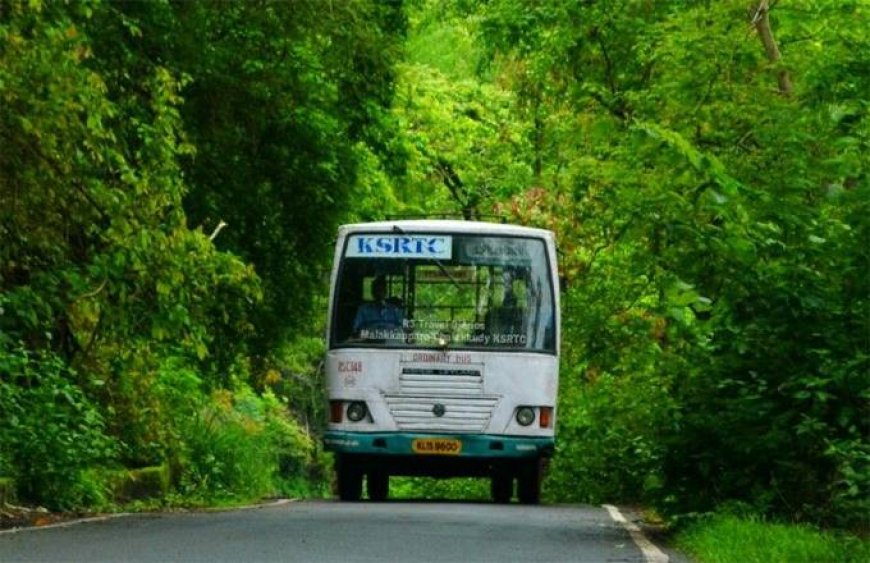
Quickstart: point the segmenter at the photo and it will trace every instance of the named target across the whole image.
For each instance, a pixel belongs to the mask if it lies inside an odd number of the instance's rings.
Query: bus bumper
[[[381,456],[412,456],[417,457],[502,459],[507,458],[551,458],[554,450],[554,437],[525,437],[478,434],[469,435],[464,434],[414,433],[392,432],[363,432],[327,431],[323,438],[325,450],[343,454],[357,454]]]

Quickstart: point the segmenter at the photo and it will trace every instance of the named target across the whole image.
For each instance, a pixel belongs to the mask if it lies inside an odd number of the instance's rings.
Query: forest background
[[[325,420],[320,363],[329,259],[338,223],[447,211],[472,219],[490,214],[557,232],[566,287],[557,451],[543,493],[549,501],[643,503],[673,518],[726,508],[794,521],[864,529],[870,518],[870,181],[870,4],[866,0],[548,1],[531,0],[212,2],[202,0],[138,2],[0,0],[0,475],[11,478],[18,500],[61,510],[100,508],[116,499],[118,470],[161,466],[167,502],[327,492],[330,463],[317,441]]]

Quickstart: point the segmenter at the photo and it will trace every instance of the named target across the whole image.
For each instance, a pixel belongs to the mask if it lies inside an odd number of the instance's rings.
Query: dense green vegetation
[[[297,396],[313,392],[311,358],[323,347],[311,346],[322,270],[335,224],[347,213],[349,200],[367,185],[369,164],[389,152],[393,66],[406,24],[400,8],[377,2],[344,2],[325,12],[320,2],[216,5],[210,2],[95,3],[0,2],[0,412],[0,473],[15,476],[22,499],[59,509],[102,502],[106,491],[96,467],[172,465],[176,488],[187,496],[259,496],[301,480],[322,464],[310,433],[303,426],[320,407]]]
[[[679,532],[676,545],[703,563],[764,563],[774,561],[786,561],[790,563],[814,563],[818,562],[859,563],[870,559],[870,544],[863,542],[856,537],[836,532],[823,532],[806,525],[788,525],[765,522],[755,518],[740,518],[728,515],[714,517],[710,522],[698,522]]]
[[[701,515],[726,504],[771,517],[858,528],[870,521],[870,180],[870,3],[865,0],[586,2],[511,0],[284,2],[47,3],[0,0],[0,474],[16,478],[19,498],[57,508],[96,506],[108,499],[105,469],[169,464],[175,493],[187,499],[255,497],[280,490],[302,494],[327,486],[326,462],[316,442],[323,411],[317,366],[322,348],[324,277],[335,227],[342,221],[379,219],[390,213],[451,212],[471,219],[492,214],[556,231],[563,255],[564,350],[557,448],[544,493],[552,501],[645,502],[670,516]]]
[[[870,389],[870,272],[867,165],[868,119],[866,58],[870,45],[859,30],[870,18],[867,2],[794,2],[748,12],[744,2],[687,3],[681,2],[562,3],[506,1],[456,3],[451,15],[421,19],[411,54],[413,77],[432,72],[449,84],[438,97],[425,91],[412,99],[442,98],[452,114],[439,121],[414,115],[411,137],[435,140],[413,155],[409,168],[419,184],[442,182],[454,205],[484,213],[495,209],[526,223],[547,226],[558,232],[569,289],[565,296],[565,339],[558,450],[548,487],[549,498],[589,501],[645,499],[669,514],[703,513],[726,501],[747,503],[760,512],[794,519],[857,524],[868,519],[868,393]],[[506,167],[493,149],[473,136],[486,129],[512,154],[512,182],[497,179]],[[445,38],[466,50],[460,58],[426,47]],[[471,132],[440,148],[458,124]],[[416,80],[398,90],[400,96],[434,82]],[[499,101],[508,95],[511,123],[501,118]],[[771,54],[760,37],[779,43],[778,55]]]

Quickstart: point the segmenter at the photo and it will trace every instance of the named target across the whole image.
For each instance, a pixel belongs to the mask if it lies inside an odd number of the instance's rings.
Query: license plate
[[[456,455],[460,454],[462,447],[462,443],[459,439],[437,438],[420,438],[412,440],[412,449],[415,454],[430,455]]]

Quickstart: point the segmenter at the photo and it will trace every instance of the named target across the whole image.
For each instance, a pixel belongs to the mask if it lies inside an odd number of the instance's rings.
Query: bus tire
[[[368,473],[366,481],[366,487],[369,500],[377,502],[382,502],[388,499],[389,493],[389,476],[385,471],[376,470]]]
[[[492,474],[490,485],[492,499],[495,503],[504,504],[509,503],[513,494],[513,478],[510,473],[503,471],[497,471]]]
[[[359,501],[362,493],[362,482],[363,474],[359,470],[344,463],[339,462],[337,466],[338,496],[341,501]]]
[[[536,459],[521,466],[518,476],[517,495],[520,503],[530,505],[540,504],[540,497],[542,476],[543,470],[541,460]]]

